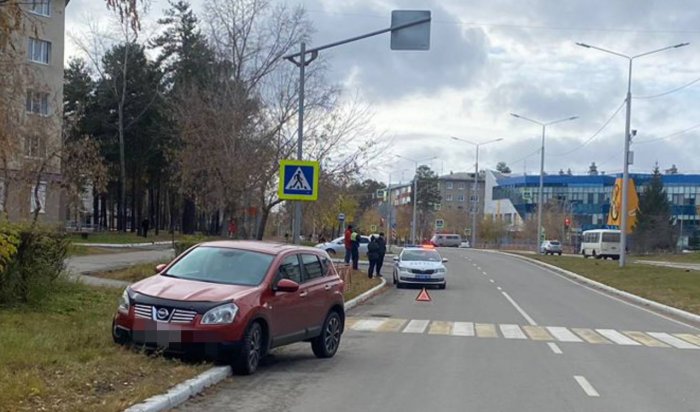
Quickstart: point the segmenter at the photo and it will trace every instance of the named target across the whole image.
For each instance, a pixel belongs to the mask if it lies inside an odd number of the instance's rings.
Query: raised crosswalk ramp
[[[396,333],[418,335],[448,336],[472,338],[502,338],[510,340],[524,340],[553,342],[599,344],[648,347],[655,348],[700,349],[700,334],[630,331],[620,331],[613,329],[570,328],[561,326],[540,326],[508,324],[499,324],[459,321],[428,320],[423,319],[379,318],[347,317],[346,322],[346,328],[353,331],[362,332]]]

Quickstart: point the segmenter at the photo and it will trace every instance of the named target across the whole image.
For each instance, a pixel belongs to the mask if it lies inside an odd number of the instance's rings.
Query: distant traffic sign
[[[438,229],[443,229],[444,227],[444,220],[442,219],[436,219],[435,222],[435,228]]]
[[[318,196],[319,163],[314,161],[286,160],[280,161],[280,177],[278,193],[280,199],[287,200],[294,200],[313,201],[317,200]]]
[[[338,220],[340,221],[344,221],[345,219],[345,214],[343,213],[339,213],[338,216]]]

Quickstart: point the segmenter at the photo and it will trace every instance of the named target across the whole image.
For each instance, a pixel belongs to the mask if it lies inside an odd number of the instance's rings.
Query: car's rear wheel
[[[234,373],[242,375],[251,375],[256,371],[263,353],[263,331],[259,322],[253,322],[248,328],[245,333],[241,350],[237,357],[234,361],[232,366]]]
[[[321,358],[329,358],[334,356],[338,349],[341,340],[342,322],[340,315],[335,311],[330,311],[326,318],[323,325],[321,334],[311,341],[312,350],[316,357]]]

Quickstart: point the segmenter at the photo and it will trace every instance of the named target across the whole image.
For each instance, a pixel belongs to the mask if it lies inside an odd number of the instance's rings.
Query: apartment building
[[[19,3],[22,10],[22,28],[12,36],[12,45],[0,53],[0,58],[8,76],[0,83],[4,96],[2,101],[5,131],[0,169],[0,208],[14,221],[30,220],[38,207],[39,220],[46,223],[58,223],[60,219],[60,152],[62,140],[63,66],[64,55],[65,11],[68,0],[26,0]]]

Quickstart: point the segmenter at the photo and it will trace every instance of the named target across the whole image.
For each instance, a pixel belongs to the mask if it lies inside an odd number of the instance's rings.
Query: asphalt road
[[[450,259],[447,290],[430,290],[432,303],[415,302],[419,289],[393,289],[348,313],[348,327],[337,356],[329,360],[315,360],[307,343],[278,349],[253,377],[233,377],[177,409],[183,411],[466,411],[700,411],[700,347],[691,343],[700,341],[700,331],[574,283],[554,273],[509,256],[479,251],[456,249],[440,251]]]

